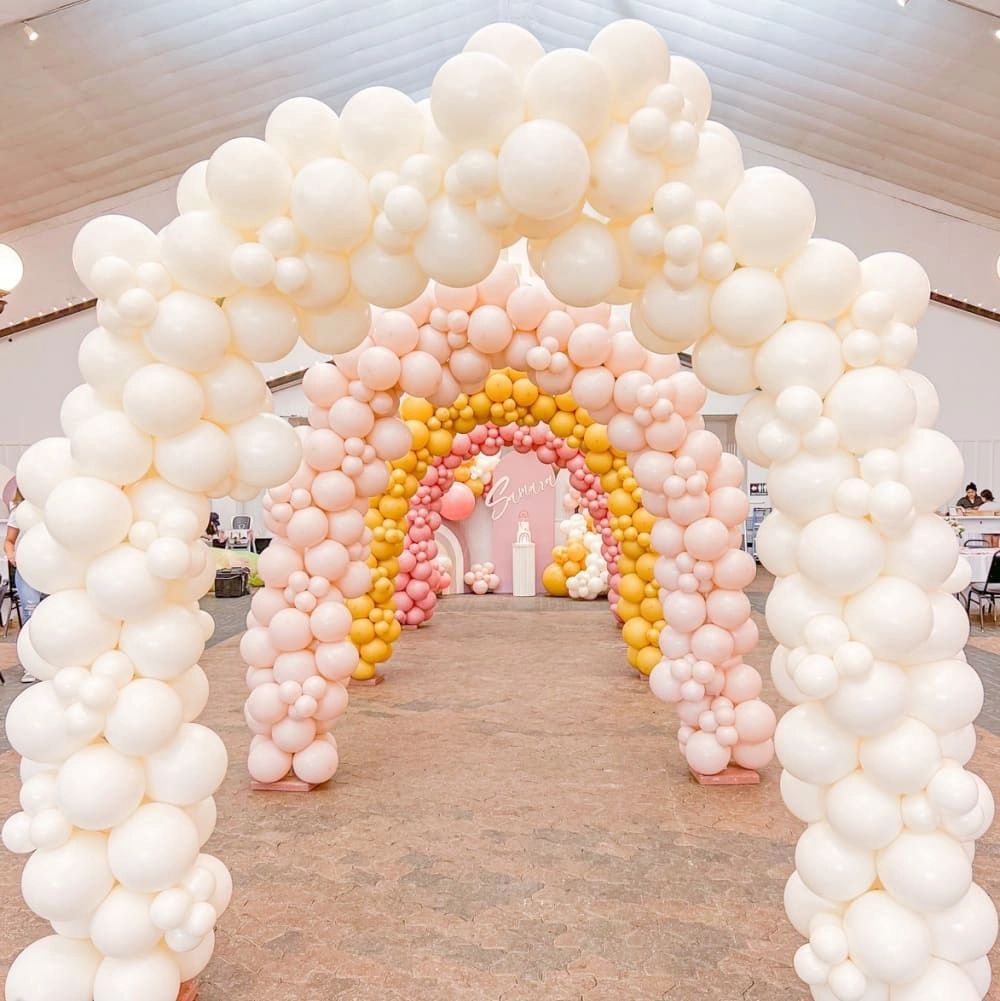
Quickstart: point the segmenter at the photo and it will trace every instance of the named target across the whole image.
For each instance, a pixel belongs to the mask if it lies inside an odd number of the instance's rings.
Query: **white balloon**
[[[931,288],[929,278],[920,264],[906,255],[893,252],[875,254],[861,261],[861,273],[863,288],[867,290],[886,291],[892,293],[895,317],[905,323],[912,326],[918,323],[925,313],[929,303]]]
[[[561,301],[574,306],[592,306],[604,301],[608,292],[619,285],[620,271],[617,244],[607,228],[594,220],[584,219],[554,238],[545,249],[542,266],[542,275],[552,293]]]
[[[847,901],[866,891],[875,880],[875,855],[870,851],[852,847],[841,838],[828,823],[822,821],[809,826],[796,845],[795,866],[807,888],[818,895],[834,901]]]
[[[951,907],[927,915],[926,919],[930,929],[931,949],[935,956],[956,963],[967,963],[987,954],[996,942],[998,926],[996,908],[988,895],[978,884],[973,883],[963,898]]]
[[[797,318],[825,322],[836,318],[848,310],[861,289],[861,269],[857,258],[851,250],[842,244],[824,239],[814,239],[785,266],[781,276],[788,298],[789,312]]]
[[[105,738],[112,747],[123,755],[132,756],[148,755],[163,747],[171,740],[183,721],[183,707],[180,697],[170,686],[154,679],[138,678],[125,685],[117,701],[108,714],[105,730]]]
[[[182,289],[168,294],[161,302],[156,319],[146,332],[145,341],[148,351],[159,361],[194,373],[207,371],[220,363],[225,354],[230,338],[230,329],[224,311],[212,300]]]
[[[5,723],[8,738],[13,748],[24,757],[45,764],[57,765],[74,752],[89,743],[95,734],[87,733],[74,734],[67,729],[63,706],[57,697],[52,682],[41,682],[20,694],[8,711]]]
[[[151,360],[141,342],[125,339],[111,335],[105,328],[99,326],[90,332],[81,343],[78,355],[78,364],[84,380],[94,388],[103,401],[111,405],[120,404],[123,388],[130,375]]]
[[[984,698],[982,681],[976,671],[963,660],[953,659],[916,664],[907,671],[910,684],[909,701],[909,713],[940,735],[949,734],[966,726],[976,719],[982,708]]]
[[[96,477],[118,485],[130,484],[142,478],[147,472],[152,462],[153,444],[149,437],[133,424],[125,414],[119,411],[109,411],[89,418],[73,430],[71,437],[71,453],[81,475]]]
[[[135,426],[148,434],[160,437],[169,437],[189,431],[200,419],[205,405],[204,393],[196,378],[187,372],[165,364],[152,364],[141,367],[131,375],[123,387],[122,406],[126,416]]]
[[[379,86],[366,88],[353,95],[344,106],[340,118],[340,141],[344,157],[370,177],[382,170],[398,171],[407,157],[420,151],[423,137],[423,120],[420,112],[413,100],[405,94],[392,88]]]
[[[82,423],[91,417],[107,411],[109,407],[104,403],[93,388],[88,385],[81,385],[70,391],[63,400],[59,413],[60,425],[64,434],[68,436]]]
[[[884,576],[850,599],[845,608],[845,618],[853,638],[869,646],[876,657],[888,660],[895,660],[907,654],[930,636],[933,623],[932,609],[926,593],[910,581],[900,578]]]
[[[22,531],[17,540],[17,566],[23,577],[44,594],[51,594],[58,591],[84,588],[88,557],[73,552],[53,539],[44,523],[35,525],[27,531]]]
[[[174,885],[184,878],[196,861],[199,848],[197,830],[189,817],[176,806],[154,802],[142,805],[123,823],[112,830],[107,842],[107,857],[115,877],[126,888],[139,892],[156,892]]]
[[[499,59],[482,52],[467,51],[446,61],[437,72],[432,83],[430,106],[436,126],[447,140],[463,149],[474,148],[497,150],[511,130],[524,119],[524,100],[520,84],[512,69]]]
[[[453,287],[464,288],[482,281],[494,268],[501,248],[500,238],[484,226],[470,210],[454,203],[446,195],[435,199],[430,203],[428,224],[414,242],[414,254],[421,267],[434,280]]]
[[[837,596],[846,596],[864,589],[879,576],[885,562],[886,550],[882,537],[870,522],[834,513],[819,517],[805,525],[800,536],[796,562],[802,573],[816,584]]]
[[[79,555],[95,555],[108,549],[122,540],[127,533],[132,519],[131,507],[125,495],[115,486],[103,480],[92,477],[74,476],[53,487],[45,503],[45,523],[53,539]]]
[[[238,480],[261,488],[275,486],[288,481],[297,470],[301,459],[301,445],[294,429],[287,421],[272,414],[260,414],[229,429],[229,436],[235,455],[234,473]]]
[[[157,439],[154,448],[154,462],[159,476],[180,489],[192,492],[205,492],[232,474],[236,461],[235,447],[229,436],[215,424],[201,419],[191,430],[168,438]]]
[[[120,649],[133,661],[137,675],[169,682],[178,677],[198,661],[204,649],[204,641],[197,613],[177,605],[165,605],[155,613],[141,620],[128,621],[123,626],[119,643]]]
[[[801,524],[805,524],[823,515],[831,513],[835,510],[834,497],[841,482],[857,475],[857,463],[849,453],[839,450],[831,454],[818,456],[803,452],[788,461],[774,463],[768,474],[768,489],[773,506]]]
[[[64,590],[52,595],[39,605],[31,619],[31,641],[38,655],[51,664],[61,667],[92,663],[101,653],[114,647],[119,635],[120,623],[117,618],[108,617],[100,612],[85,590]]]
[[[971,862],[959,842],[943,832],[917,833],[904,830],[890,845],[878,853],[878,876],[886,890],[901,904],[919,912],[943,910],[954,906],[967,894],[972,883]]]
[[[870,778],[886,791],[898,794],[915,793],[924,788],[940,764],[942,755],[936,735],[930,728],[916,719],[907,717],[890,731],[861,741],[860,758],[863,768]]]
[[[845,372],[830,389],[826,399],[825,413],[837,424],[843,446],[860,454],[878,448],[894,448],[901,444],[914,424],[916,413],[916,400],[908,384],[895,370],[880,366],[873,366]]]
[[[241,229],[257,229],[273,217],[283,215],[288,208],[293,172],[281,154],[265,141],[247,136],[224,142],[210,157],[206,171],[206,188],[214,208],[225,222]]]
[[[156,236],[144,225],[136,220],[120,215],[104,215],[91,220],[81,228],[74,241],[72,251],[73,266],[82,283],[87,284],[93,267],[103,257],[114,256],[122,259],[134,267],[147,262],[159,260],[159,249]]]
[[[746,172],[743,182],[726,203],[726,239],[735,252],[737,260],[744,265],[768,268],[782,267],[804,248],[812,235],[815,224],[815,205],[807,188],[794,177],[772,168],[754,168]]]
[[[844,373],[840,339],[832,329],[824,324],[809,321],[795,320],[783,325],[761,345],[757,353],[756,369],[761,388],[775,396],[787,388],[794,386],[807,386],[823,397]]]
[[[294,348],[299,336],[299,327],[295,309],[280,295],[260,290],[242,292],[227,298],[223,306],[223,311],[231,329],[233,344],[239,353],[254,361],[264,362],[280,360]],[[215,364],[222,362],[221,355]]]
[[[516,24],[503,22],[488,25],[475,32],[462,49],[466,52],[479,52],[488,54],[500,60],[512,69],[519,80],[524,81],[532,66],[540,60],[545,53],[541,44],[530,32]]]
[[[858,762],[858,740],[834,724],[820,705],[815,702],[792,707],[779,721],[774,736],[776,753],[783,767],[796,778],[815,785],[830,785],[854,771]]]
[[[907,679],[902,669],[893,663],[877,660],[868,672],[860,677],[842,678],[837,689],[826,701],[826,708],[832,720],[849,732],[861,736],[872,736],[883,732],[899,722],[907,707]]]
[[[197,211],[211,210],[212,204],[208,194],[206,183],[206,176],[208,161],[204,160],[194,164],[186,170],[179,180],[176,195],[176,203],[179,213],[185,213]]]
[[[315,99],[303,96],[292,98],[281,103],[269,115],[265,128],[265,141],[279,151],[292,168],[296,171],[314,160],[326,157],[335,157],[340,154],[339,123],[336,113],[324,103]]]
[[[88,917],[114,886],[114,877],[108,863],[107,852],[108,840],[104,834],[84,831],[74,833],[71,838],[58,848],[37,850],[29,857],[22,872],[21,887],[25,902],[32,911],[50,921],[70,921]]]
[[[146,785],[141,763],[136,759],[124,756],[107,744],[97,743],[81,749],[70,756],[60,767],[57,782],[59,807],[74,826],[88,830],[101,831],[115,826],[126,820],[142,801]]]
[[[148,757],[145,762],[147,787],[149,798],[182,806],[190,806],[212,795],[223,781],[227,765],[227,752],[221,740],[211,729],[194,723],[185,723],[170,743]]]
[[[769,270],[745,267],[736,271],[719,284],[712,296],[711,317],[716,330],[735,345],[744,346],[756,345],[773,334],[785,323],[788,311],[785,291],[780,280]]]
[[[612,22],[600,30],[589,45],[588,51],[604,68],[611,82],[613,112],[618,119],[624,120],[644,104],[651,90],[659,84],[668,83],[671,70],[671,59],[668,47],[660,33],[652,26],[639,20],[623,19]]]
[[[291,214],[295,224],[316,248],[322,250],[345,251],[358,245],[369,235],[373,214],[369,200],[367,178],[357,167],[343,159],[325,158],[310,162],[297,173],[292,188]]]
[[[827,791],[825,802],[826,814],[830,824],[846,842],[856,847],[871,850],[885,847],[900,833],[903,823],[899,796],[886,792],[874,783],[861,771],[855,771],[833,784]]]
[[[116,958],[126,958],[138,956],[155,947],[162,936],[162,931],[151,923],[149,912],[153,896],[134,892],[121,886],[116,886],[95,911],[91,924],[90,936],[104,955]]]
[[[911,490],[917,511],[931,512],[951,501],[958,492],[964,478],[964,460],[956,445],[944,435],[934,430],[918,428],[914,430],[898,449],[901,466],[900,480]]]
[[[590,144],[601,136],[611,122],[612,98],[611,82],[602,65],[590,54],[577,49],[563,48],[542,55],[528,71],[524,86],[528,118],[547,119],[568,125],[584,142]]]
[[[5,989],[7,998],[29,1001],[92,1001],[95,974],[102,957],[89,940],[68,938],[58,935],[52,935],[34,941],[16,956],[7,974]]]
[[[141,997],[146,1001],[176,1001],[180,986],[180,974],[178,966],[171,953],[161,947],[140,955],[128,958],[105,958],[98,968],[94,983],[94,1001],[130,1001]]]
[[[871,891],[862,895],[849,906],[844,918],[844,928],[847,935],[852,960],[868,978],[892,984],[906,983],[920,978],[930,962],[931,938],[927,924],[922,917],[902,906],[884,891]]]
[[[209,299],[221,298],[237,291],[240,284],[230,268],[231,255],[243,241],[239,231],[228,226],[212,211],[191,211],[177,217],[162,230],[158,237],[164,265],[175,283],[183,289]]]

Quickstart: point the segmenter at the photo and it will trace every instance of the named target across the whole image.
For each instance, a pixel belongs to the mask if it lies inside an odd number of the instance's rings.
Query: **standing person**
[[[960,509],[960,514],[968,514],[977,509],[983,504],[983,498],[979,496],[976,484],[972,482],[967,484],[965,496],[959,499],[955,506]]]
[[[16,564],[16,544],[20,531],[17,521],[17,507],[23,499],[19,489],[14,495],[12,508],[8,517],[6,537],[4,543],[4,554],[10,566],[14,570],[13,581],[20,603],[22,624],[26,624],[37,607],[43,596],[23,578]],[[27,685],[38,680],[26,671],[22,675],[21,682]]]

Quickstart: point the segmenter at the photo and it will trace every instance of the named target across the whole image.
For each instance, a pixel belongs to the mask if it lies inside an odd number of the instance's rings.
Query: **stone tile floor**
[[[628,668],[606,605],[539,599],[448,597],[427,629],[405,633],[381,687],[352,689],[351,709],[336,728],[343,763],[334,781],[308,794],[251,793],[243,763],[249,739],[240,714],[244,691],[238,644],[246,600],[211,601],[220,627],[203,661],[214,686],[204,721],[223,735],[231,754],[231,770],[218,795],[219,825],[209,846],[231,866],[236,887],[232,906],[219,924],[216,955],[201,979],[201,1001],[578,1001],[781,1001],[809,997],[790,967],[799,940],[782,914],[781,895],[799,828],[780,804],[777,765],[767,769],[757,787],[704,788],[692,783],[676,752],[673,710],[650,697],[645,684]],[[19,901],[20,857],[0,853],[0,957],[7,961],[46,928]],[[1000,736],[990,709],[974,764],[995,788],[1000,774]],[[980,844],[976,865],[979,881],[1000,897],[1000,838],[991,832]],[[988,625],[984,638],[999,641],[994,651],[977,641],[968,654],[993,687],[1000,661],[1000,629]],[[0,809],[4,816],[17,808],[17,757],[0,754]],[[0,709],[21,690],[16,667],[0,692]],[[764,667],[773,645],[766,635],[752,659]],[[0,645],[0,666],[17,661],[10,642]],[[763,573],[753,591],[756,608],[770,586]],[[768,682],[765,692],[773,705],[780,703]]]

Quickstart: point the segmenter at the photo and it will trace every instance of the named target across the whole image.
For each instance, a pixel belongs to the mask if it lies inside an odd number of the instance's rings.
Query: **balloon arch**
[[[769,755],[769,717],[738,657],[753,643],[744,596],[753,568],[739,548],[743,470],[700,425],[705,389],[752,396],[737,421],[742,453],[766,468],[774,511],[758,533],[758,554],[777,578],[767,606],[776,686],[792,705],[775,731],[785,805],[806,824],[784,900],[790,920],[806,939],[794,966],[819,1001],[979,999],[988,991],[997,912],[972,877],[974,846],[994,816],[990,790],[968,769],[983,688],[962,655],[969,620],[953,596],[970,578],[951,529],[933,513],[959,491],[963,465],[957,447],[937,431],[934,387],[909,369],[930,284],[918,264],[896,253],[859,260],[844,245],[813,238],[815,206],[802,183],[774,167],[746,169],[734,134],[707,120],[712,96],[706,76],[642,22],[622,20],[601,29],[587,50],[545,51],[526,30],[503,24],[486,27],[436,73],[428,103],[381,86],[357,93],[338,115],[317,100],[294,98],[273,111],[262,139],[232,139],[180,180],[177,218],[156,235],[134,220],[108,215],[85,225],[73,247],[76,272],[98,298],[98,324],[79,350],[84,381],[61,408],[64,436],[36,443],[18,463],[21,573],[49,594],[17,641],[22,664],[43,681],[18,697],[6,719],[11,744],[22,756],[22,810],[4,824],[4,844],[29,856],[21,883],[26,904],[54,930],[19,954],[6,978],[8,1001],[169,1001],[212,957],[215,923],[232,893],[226,866],[201,850],[215,826],[214,794],[227,768],[224,745],[197,720],[209,697],[199,659],[214,624],[197,606],[215,571],[200,540],[213,496],[248,499],[272,487],[268,520],[278,539],[260,559],[266,586],[255,598],[242,651],[249,667],[255,757],[321,778],[337,766],[329,725],[346,706],[348,678],[373,669],[399,628],[390,606],[408,505],[426,465],[481,419],[473,402],[496,370],[523,372],[495,414],[555,422],[565,393],[608,433],[601,465],[632,473],[616,489],[641,492],[664,612],[651,688],[700,711],[682,719],[685,756],[712,767],[742,744]],[[310,427],[299,434],[274,415],[257,363],[282,359],[300,338],[337,361],[309,370]],[[497,258],[520,238],[548,288],[519,286]],[[431,401],[425,441],[397,416],[401,391]],[[607,328],[607,303],[631,303],[631,332]],[[696,376],[680,370],[674,353],[692,345]],[[719,703],[737,675],[741,696]]]

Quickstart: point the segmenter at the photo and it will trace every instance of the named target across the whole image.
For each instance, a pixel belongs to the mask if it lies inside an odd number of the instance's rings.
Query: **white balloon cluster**
[[[951,594],[966,584],[950,530],[930,515],[960,485],[960,454],[936,431],[934,389],[907,369],[929,285],[918,265],[892,254],[859,261],[843,246],[813,239],[813,201],[799,181],[769,166],[745,171],[736,137],[710,121],[708,79],[641,21],[614,21],[587,49],[546,52],[528,32],[506,23],[485,28],[436,74],[428,103],[380,86],[356,94],[338,115],[313,99],[288,100],[269,117],[264,139],[232,139],[180,180],[177,217],[158,236],[131,220],[109,216],[86,225],[73,248],[78,275],[99,298],[98,323],[79,353],[86,385],[70,394],[61,412],[66,438],[39,443],[21,460],[23,571],[49,593],[19,644],[23,664],[45,681],[20,697],[7,720],[12,743],[27,759],[25,809],[4,830],[11,848],[35,852],[25,871],[25,897],[58,931],[18,957],[8,977],[8,997],[174,1000],[178,979],[205,961],[225,879],[198,855],[223,765],[216,740],[193,723],[206,698],[198,662],[209,627],[195,607],[213,572],[198,541],[212,495],[248,498],[277,483],[266,518],[277,539],[260,563],[267,586],[253,605],[247,636],[254,756],[272,776],[286,767],[316,778],[337,767],[329,726],[346,705],[344,682],[357,662],[342,599],[367,591],[365,507],[386,485],[385,461],[410,448],[409,430],[394,416],[401,390],[446,407],[506,364],[528,373],[546,394],[572,392],[627,457],[656,525],[653,540],[666,620],[653,690],[680,704],[684,754],[701,771],[767,760],[774,720],[743,657],[756,636],[742,589],[754,576],[737,528],[747,512],[739,464],[702,427],[703,386],[668,354],[694,344],[694,368],[708,387],[735,394],[761,389],[738,422],[743,452],[767,467],[775,512],[758,537],[763,560],[779,577],[768,607],[776,684],[796,705],[777,730],[787,804],[810,825],[798,848],[787,909],[809,941],[796,965],[820,1001],[926,998],[979,998],[986,990],[995,912],[971,881],[971,845],[993,817],[989,791],[967,771],[981,689],[961,653],[968,623]],[[308,379],[311,426],[299,436],[268,412],[268,392],[253,363],[281,359],[299,339],[339,360]],[[527,235],[531,260],[557,298],[494,268],[500,249]],[[99,811],[92,820],[61,777],[79,754]],[[632,302],[633,333],[608,326],[608,302]],[[116,936],[104,934],[97,916],[112,898]],[[394,310],[371,324],[371,303]]]
[[[602,536],[598,533],[589,531],[587,517],[578,511],[560,523],[560,530],[567,542],[579,542],[585,547],[587,554],[581,571],[567,579],[567,589],[570,597],[579,600],[593,600],[608,592],[609,576],[607,564],[602,554]]]

